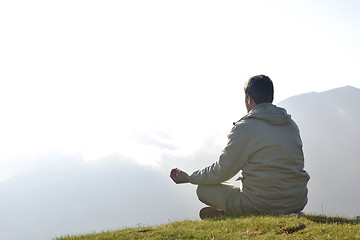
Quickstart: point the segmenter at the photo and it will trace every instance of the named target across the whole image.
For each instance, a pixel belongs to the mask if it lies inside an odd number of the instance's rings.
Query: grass
[[[235,218],[226,217],[221,219],[200,221],[190,220],[175,222],[163,225],[147,227],[129,228],[112,232],[104,232],[96,234],[91,234],[75,236],[69,236],[57,238],[57,240],[114,240],[125,239],[129,240],[136,239],[222,239],[302,239],[360,239],[360,227],[359,220],[339,217],[332,217],[320,215],[306,215],[302,217],[254,216]]]

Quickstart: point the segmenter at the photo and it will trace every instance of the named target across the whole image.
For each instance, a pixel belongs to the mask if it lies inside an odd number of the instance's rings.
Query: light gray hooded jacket
[[[304,208],[307,202],[307,183],[310,178],[308,174],[304,169],[304,160],[301,140],[298,127],[286,110],[278,107],[270,103],[263,103],[257,105],[246,115],[237,122],[231,131],[228,136],[228,143],[221,155],[218,161],[210,166],[195,172],[188,178],[192,184],[203,185],[218,184],[230,179],[242,169],[242,177],[238,178],[242,181],[242,191],[245,197],[242,205],[243,209],[248,209],[247,212],[268,213],[283,214],[281,213],[299,212]]]

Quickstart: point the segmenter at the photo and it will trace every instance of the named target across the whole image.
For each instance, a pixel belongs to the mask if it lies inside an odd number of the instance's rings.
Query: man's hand
[[[180,170],[181,169],[175,168],[171,170],[170,176],[175,183],[178,184],[185,183],[189,183],[189,178],[188,180],[189,175],[185,172]]]

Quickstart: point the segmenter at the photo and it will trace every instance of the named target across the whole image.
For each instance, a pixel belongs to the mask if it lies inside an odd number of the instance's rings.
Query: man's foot
[[[201,219],[203,220],[209,218],[217,218],[222,216],[226,214],[225,213],[223,210],[221,210],[211,207],[205,207],[201,209],[199,214]]]

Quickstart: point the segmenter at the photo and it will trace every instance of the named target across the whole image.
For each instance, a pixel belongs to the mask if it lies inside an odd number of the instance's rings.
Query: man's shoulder
[[[234,125],[231,131],[232,134],[239,134],[243,135],[244,134],[249,135],[252,131],[253,133],[253,129],[256,128],[256,120],[247,118],[243,118],[236,122],[234,122]]]
[[[257,118],[248,117],[244,117],[239,120],[240,121],[234,122],[234,129],[235,127],[238,128],[248,128],[258,124],[260,124],[265,121],[262,120]]]

